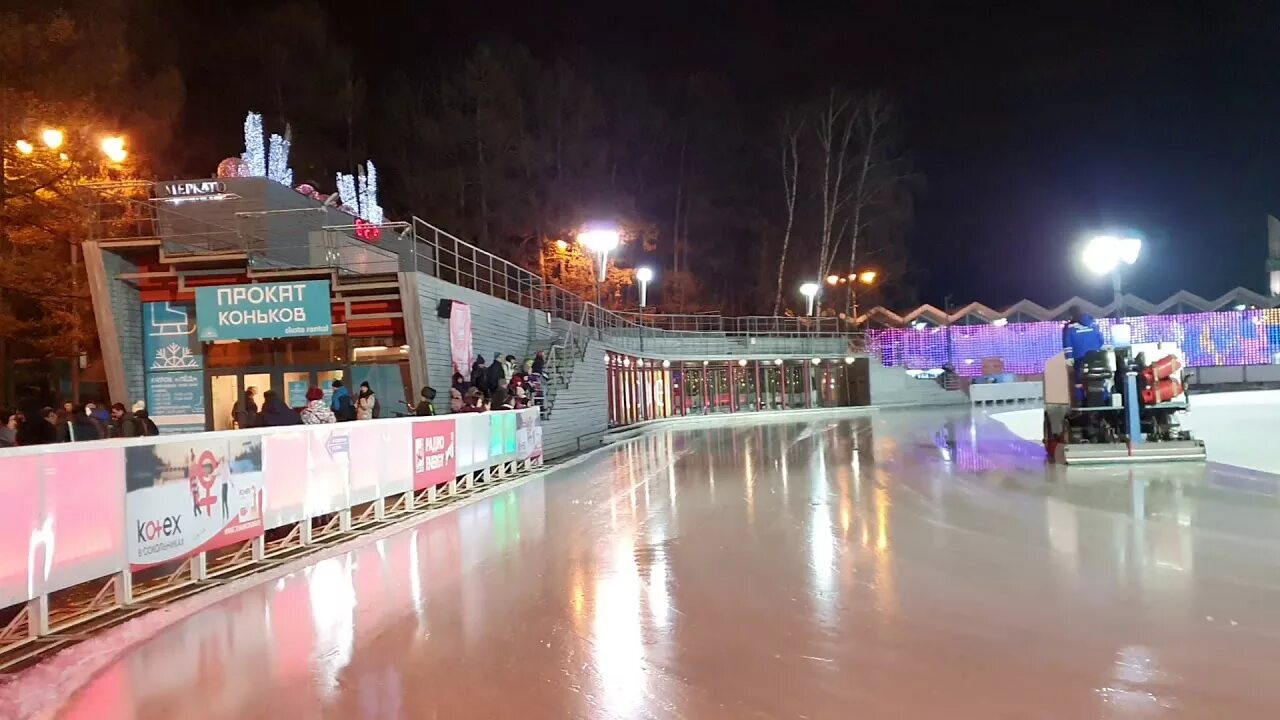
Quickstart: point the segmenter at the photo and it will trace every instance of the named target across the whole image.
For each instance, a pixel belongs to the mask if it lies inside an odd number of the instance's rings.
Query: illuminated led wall
[[[1036,374],[1043,372],[1045,361],[1061,350],[1063,322],[1047,321],[1004,325],[957,325],[946,327],[873,329],[867,332],[871,350],[881,354],[883,365],[923,370],[939,368],[950,361],[963,376],[980,376],[982,358],[1001,357],[1007,373]],[[1132,326],[1132,342],[1170,341],[1179,343],[1192,367],[1280,364],[1280,309],[1269,309],[1134,317],[1122,320],[1100,319],[1098,324],[1109,341],[1111,325],[1121,321]]]

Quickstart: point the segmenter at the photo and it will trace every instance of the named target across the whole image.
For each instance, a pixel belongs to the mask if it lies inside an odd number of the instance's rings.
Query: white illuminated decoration
[[[266,158],[263,140],[263,120],[260,114],[250,111],[246,116],[244,123],[244,130],[245,150],[241,156],[246,165],[244,171],[248,177],[266,177]]]
[[[341,204],[354,215],[374,225],[380,225],[383,221],[383,210],[377,202],[377,176],[376,169],[371,161],[367,161],[365,167],[357,168],[357,175],[337,173],[337,187]]]
[[[243,166],[240,171],[244,177],[265,177],[288,186],[292,186],[293,173],[288,164],[291,142],[290,131],[287,126],[284,135],[272,134],[268,142],[264,142],[263,120],[261,114],[250,111],[246,116],[244,124],[245,151],[241,155]]]
[[[288,166],[288,159],[290,148],[289,131],[287,128],[285,137],[275,134],[271,135],[269,144],[267,174],[268,178],[287,186],[292,186],[293,176],[292,170]]]
[[[350,174],[337,173],[336,178],[336,184],[340,205],[350,209],[354,212],[358,206],[355,176]]]

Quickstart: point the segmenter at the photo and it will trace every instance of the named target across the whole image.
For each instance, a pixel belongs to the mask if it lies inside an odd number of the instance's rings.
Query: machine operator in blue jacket
[[[1102,335],[1095,319],[1077,306],[1072,308],[1071,318],[1064,327],[1062,342],[1068,367],[1072,368],[1072,374],[1077,402],[1083,400],[1083,390],[1081,386],[1081,374],[1082,368],[1075,365],[1076,360],[1082,361],[1091,352],[1102,349],[1104,343]]]
[[[1104,346],[1103,338],[1096,321],[1092,316],[1084,312],[1078,306],[1072,308],[1071,318],[1065,326],[1063,333],[1063,346],[1068,364],[1073,365],[1075,360],[1084,358],[1089,352],[1099,350]]]

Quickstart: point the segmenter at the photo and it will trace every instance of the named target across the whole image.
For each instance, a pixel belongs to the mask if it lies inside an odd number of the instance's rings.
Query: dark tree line
[[[786,95],[761,103],[773,89],[749,96],[712,74],[646,75],[624,65],[572,53],[535,55],[518,43],[502,40],[468,42],[465,48],[440,48],[410,33],[371,34],[319,1],[200,3],[181,13],[158,13],[145,1],[115,0],[129,7],[125,51],[140,71],[160,74],[176,67],[186,88],[172,134],[153,131],[132,144],[163,177],[200,176],[240,149],[240,121],[247,110],[259,110],[273,127],[292,127],[295,179],[332,190],[333,175],[371,157],[381,173],[381,203],[392,219],[415,215],[533,271],[546,274],[558,240],[569,241],[587,223],[612,223],[622,229],[624,244],[617,258],[621,270],[647,263],[659,273],[649,298],[667,311],[765,314],[803,306],[795,288],[805,280],[874,267],[883,281],[863,289],[860,304],[911,301],[915,284],[902,241],[910,220],[910,195],[917,186],[889,102],[881,96],[826,87],[788,89]],[[629,307],[637,300],[621,275],[607,294],[609,305]],[[822,302],[834,312],[845,312],[850,299],[833,293]]]

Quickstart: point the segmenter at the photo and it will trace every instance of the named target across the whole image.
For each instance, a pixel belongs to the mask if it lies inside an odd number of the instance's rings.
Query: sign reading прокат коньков
[[[332,335],[329,280],[271,283],[196,288],[196,309],[198,334],[200,341],[257,339]]]

